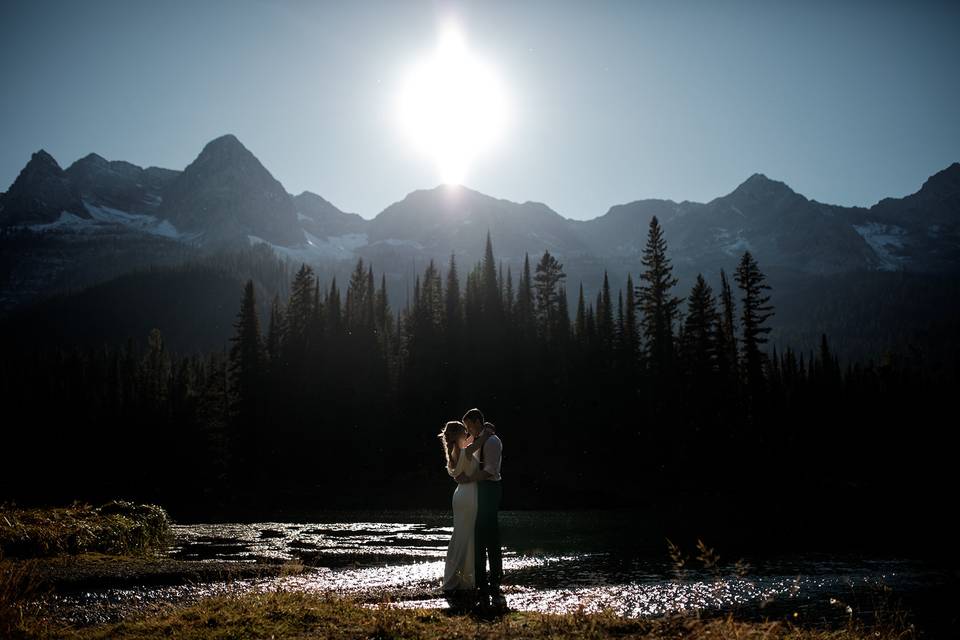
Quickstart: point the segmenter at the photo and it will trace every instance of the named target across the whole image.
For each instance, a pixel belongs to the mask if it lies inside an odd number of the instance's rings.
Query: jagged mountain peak
[[[0,224],[5,225],[49,223],[58,219],[64,211],[88,219],[90,215],[82,202],[78,190],[54,158],[45,149],[41,149],[31,155],[31,159],[24,167],[7,192],[0,196]]]
[[[239,153],[243,152],[250,153],[249,151],[234,134],[227,133],[211,140],[202,149],[200,156],[207,154],[218,154]]]
[[[92,152],[74,162],[71,166],[72,167],[86,164],[104,166],[109,165],[109,161],[105,158],[96,153]]]
[[[27,167],[34,166],[34,167],[39,166],[53,167],[58,170],[62,170],[60,166],[54,158],[44,149],[42,148],[32,154],[30,160],[27,165]]]
[[[214,174],[218,174],[222,177],[232,175],[235,180],[242,179],[279,184],[262,164],[257,157],[232,134],[226,134],[212,140],[205,144],[197,156],[183,171],[184,178],[195,179],[208,177]]]
[[[960,163],[955,162],[946,168],[929,177],[924,183],[919,193],[934,194],[941,196],[955,196],[960,195]]]
[[[320,195],[308,190],[304,190],[303,192],[293,197],[294,201],[298,206],[298,208],[305,206],[320,207],[324,209],[340,211],[338,208]]]
[[[253,236],[278,245],[289,246],[301,244],[305,239],[298,225],[293,198],[248,149],[232,134],[226,134],[208,142],[197,157],[164,191],[160,212],[179,229],[200,234],[204,242],[216,244],[241,240]]]
[[[95,153],[90,153],[76,161],[67,168],[65,173],[77,188],[85,202],[97,206],[102,206],[132,213],[154,213],[161,201],[163,188],[173,180],[179,172],[154,168],[147,169],[123,160],[109,160]]]
[[[733,196],[745,196],[753,198],[761,198],[773,196],[780,196],[797,195],[788,185],[783,182],[771,179],[762,173],[754,173],[738,186],[728,197]]]

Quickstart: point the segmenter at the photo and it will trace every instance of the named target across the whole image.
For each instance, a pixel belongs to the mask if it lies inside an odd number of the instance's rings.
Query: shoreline
[[[238,637],[265,638],[478,638],[493,639],[518,637],[581,640],[610,637],[646,639],[661,638],[758,638],[805,640],[845,640],[911,638],[916,635],[912,627],[894,624],[854,625],[844,629],[817,629],[776,621],[754,622],[736,620],[733,616],[704,618],[696,615],[641,619],[621,617],[608,612],[560,614],[512,611],[501,615],[483,615],[416,608],[396,608],[360,602],[323,593],[316,594],[299,591],[274,591],[207,598],[183,607],[169,607],[121,622],[80,628],[42,623],[25,633],[26,638],[63,638],[79,640],[98,640],[102,639],[137,640],[170,635],[201,640]]]

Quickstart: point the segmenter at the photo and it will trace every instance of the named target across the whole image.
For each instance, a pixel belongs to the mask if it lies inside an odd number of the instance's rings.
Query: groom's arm
[[[489,479],[493,475],[485,471],[481,470],[472,476],[471,475],[471,480],[476,482],[483,481]]]

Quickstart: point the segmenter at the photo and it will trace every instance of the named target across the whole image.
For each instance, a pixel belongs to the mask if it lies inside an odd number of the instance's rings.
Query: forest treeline
[[[933,376],[904,356],[881,354],[873,361],[840,365],[825,335],[817,351],[767,350],[769,319],[777,312],[761,267],[747,251],[733,274],[721,273],[717,292],[700,276],[689,292],[678,292],[661,227],[652,218],[640,273],[628,275],[626,289],[612,291],[606,277],[596,298],[584,299],[582,284],[567,283],[562,264],[549,252],[525,260],[519,274],[500,267],[488,236],[484,259],[464,269],[452,255],[446,265],[428,264],[402,307],[387,297],[385,279],[360,259],[348,282],[323,281],[305,264],[267,301],[252,279],[247,283],[228,350],[176,357],[155,330],[144,344],[66,349],[36,345],[8,352],[2,367],[2,391],[18,417],[5,426],[4,498],[29,502],[122,497],[162,502],[175,511],[359,507],[447,507],[451,486],[436,435],[445,422],[478,405],[497,426],[504,442],[505,506],[526,508],[664,504],[729,505],[746,495],[761,504],[808,510],[817,505],[876,505],[938,481],[929,443],[943,434],[935,415],[956,380]],[[260,305],[268,304],[267,322],[261,323]]]

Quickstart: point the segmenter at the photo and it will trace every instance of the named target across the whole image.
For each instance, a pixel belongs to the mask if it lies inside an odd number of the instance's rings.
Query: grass
[[[148,553],[164,547],[171,537],[170,522],[166,512],[158,506],[115,501],[96,508],[86,504],[75,504],[69,507],[24,509],[5,505],[0,508],[0,638],[10,638],[36,634],[38,629],[46,627],[39,612],[32,609],[31,600],[50,588],[49,571],[44,570],[49,563],[66,557],[83,558],[80,554],[100,553],[133,556],[145,561]]]
[[[69,507],[24,509],[0,506],[0,557],[15,558],[34,558],[77,554],[91,552],[124,555],[142,554],[165,546],[170,538],[169,517],[161,507],[153,505],[140,505],[128,502],[111,502],[97,508],[84,504],[75,504]]]
[[[163,637],[209,640],[232,638],[376,638],[380,639],[405,638],[473,638],[493,640],[503,638],[548,638],[562,640],[585,640],[608,637],[646,639],[686,638],[694,640],[715,640],[723,638],[785,640],[890,640],[914,637],[910,629],[865,627],[834,630],[805,629],[782,622],[740,622],[732,618],[706,619],[679,617],[652,619],[626,619],[610,613],[586,614],[551,614],[514,612],[498,618],[484,619],[469,615],[451,615],[437,610],[374,608],[328,595],[291,591],[277,591],[232,597],[210,598],[185,608],[174,608],[142,619],[81,629],[43,626],[20,631],[23,638],[57,637],[78,640],[135,640]]]

